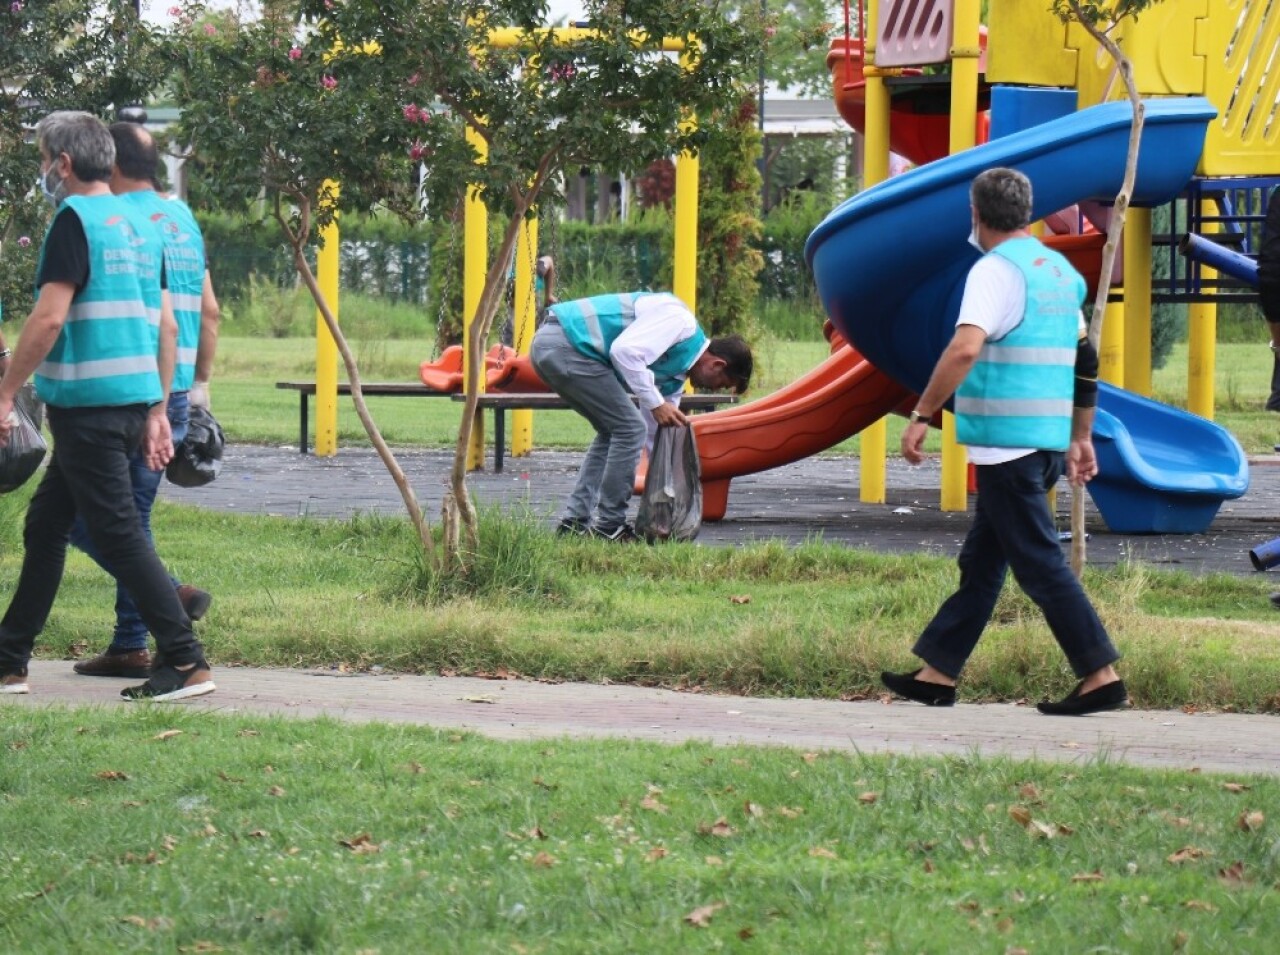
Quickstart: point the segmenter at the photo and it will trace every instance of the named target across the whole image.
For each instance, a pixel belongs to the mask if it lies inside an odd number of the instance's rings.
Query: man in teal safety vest
[[[39,186],[56,211],[43,243],[36,281],[38,295],[0,384],[0,446],[8,441],[14,397],[33,373],[38,396],[45,402],[54,445],[50,462],[27,510],[22,569],[9,606],[0,623],[0,694],[28,693],[28,665],[35,639],[45,624],[62,579],[69,534],[77,516],[82,517],[92,540],[132,596],[148,629],[156,638],[159,656],[145,683],[122,691],[123,698],[173,701],[205,694],[215,689],[211,671],[174,586],[140,524],[130,479],[129,460],[139,446],[150,468],[163,469],[174,453],[165,403],[175,360],[176,324],[164,285],[163,246],[158,230],[139,210],[110,193],[115,147],[107,127],[87,112],[54,112],[39,122],[35,135],[41,156]]]
[[[145,127],[135,122],[117,122],[109,128],[117,152],[111,184],[112,192],[135,207],[158,228],[163,242],[167,283],[178,328],[174,373],[166,409],[175,448],[180,445],[188,432],[189,407],[208,407],[208,387],[216,348],[220,311],[209,274],[202,233],[190,209],[181,200],[164,197],[155,189],[161,159],[155,141]],[[112,677],[147,677],[151,664],[146,626],[128,590],[117,581],[115,606],[116,620],[110,644],[103,653],[77,662],[73,669],[80,675]],[[129,465],[135,501],[144,532],[151,538],[151,514],[163,472],[150,469],[140,452],[134,452]],[[191,621],[202,619],[213,599],[208,592],[174,580],[178,594]],[[70,541],[111,573],[115,573],[94,545],[83,519],[78,517]]]
[[[746,390],[754,367],[751,351],[743,339],[736,335],[711,339],[702,331],[688,307],[673,294],[638,292],[606,295],[560,303],[548,308],[531,345],[530,356],[534,368],[546,383],[591,423],[597,433],[585,457],[558,532],[588,534],[612,541],[634,540],[634,532],[626,517],[640,455],[654,427],[687,424],[678,399],[687,379],[697,388]]]
[[[954,393],[957,439],[966,444],[976,469],[978,492],[974,519],[959,555],[960,583],[919,637],[912,651],[927,665],[911,674],[882,673],[883,683],[898,695],[930,705],[953,705],[957,680],[990,619],[1008,570],[1041,610],[1080,683],[1063,701],[1044,701],[1037,707],[1046,714],[1079,715],[1127,706],[1127,693],[1113,666],[1120,656],[1063,555],[1047,496],[1064,472],[1077,487],[1094,477],[1098,469],[1090,435],[1097,395],[1097,354],[1087,336],[1081,308],[1086,283],[1066,259],[1031,236],[1032,194],[1030,181],[1015,169],[993,168],[976,177],[970,189],[974,243],[984,254],[969,271],[953,338],[939,360],[902,436],[902,452],[907,461],[919,464],[928,423]]]

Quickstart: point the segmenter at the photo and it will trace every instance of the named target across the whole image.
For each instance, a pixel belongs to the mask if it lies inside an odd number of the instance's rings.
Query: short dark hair
[[[740,394],[746,391],[749,386],[753,371],[753,356],[749,345],[740,335],[735,334],[711,339],[707,348],[708,353],[725,361],[725,373],[732,381],[735,392]]]
[[[971,202],[980,222],[998,232],[1013,232],[1027,227],[1032,219],[1032,186],[1030,180],[1022,173],[1011,168],[996,167],[982,172],[972,182],[970,192]]]
[[[132,180],[152,182],[156,181],[159,164],[159,153],[154,138],[143,127],[136,123],[123,121],[112,124],[109,128],[116,150],[115,166],[123,177]]]

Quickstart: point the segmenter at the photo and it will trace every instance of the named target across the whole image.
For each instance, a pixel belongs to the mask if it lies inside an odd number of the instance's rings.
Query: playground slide
[[[1041,217],[1084,200],[1114,198],[1123,178],[1132,109],[1126,101],[1092,107],[937,161],[865,190],[834,209],[810,236],[805,251],[827,314],[840,332],[877,368],[911,391],[921,391],[952,334],[966,275],[979,254],[967,241],[970,224],[968,189],[974,174],[993,166],[1012,166],[1026,173],[1034,184],[1034,216]],[[1095,437],[1108,474],[1091,491],[1108,528],[1130,532],[1203,532],[1223,500],[1241,496],[1248,487],[1247,463],[1237,442],[1222,428],[1193,415],[1111,389],[1103,389]],[[1133,204],[1156,205],[1174,198],[1194,171],[1214,109],[1203,97],[1148,100]]]
[[[902,404],[912,393],[879,371],[847,344],[841,344],[825,362],[793,383],[757,401],[693,418],[703,482],[703,519],[711,522],[724,517],[731,478],[777,467],[821,452],[859,432]]]

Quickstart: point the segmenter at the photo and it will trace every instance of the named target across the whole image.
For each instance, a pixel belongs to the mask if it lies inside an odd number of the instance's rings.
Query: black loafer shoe
[[[1065,698],[1058,702],[1044,701],[1036,705],[1039,712],[1049,715],[1081,716],[1097,712],[1129,707],[1129,701],[1123,681],[1117,680],[1086,693],[1080,694],[1080,684]]]
[[[892,692],[907,699],[930,706],[954,706],[956,695],[955,687],[921,681],[914,678],[922,671],[918,670],[909,674],[899,674],[888,672],[881,672],[881,681]]]

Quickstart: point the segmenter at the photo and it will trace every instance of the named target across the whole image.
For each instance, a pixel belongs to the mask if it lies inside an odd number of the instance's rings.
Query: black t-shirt
[[[56,215],[45,241],[43,258],[37,276],[36,283],[37,289],[50,282],[72,283],[78,294],[88,282],[90,274],[89,247],[83,224],[72,208],[64,207]],[[160,285],[167,289],[167,281],[162,262]]]
[[[89,251],[87,239],[80,219],[73,209],[63,208],[55,217],[45,241],[43,257],[36,279],[37,289],[50,282],[60,282],[74,285],[78,293],[87,284],[89,277]]]
[[[1266,215],[1258,258],[1258,272],[1260,282],[1271,284],[1280,284],[1280,187],[1276,187],[1271,194]]]

